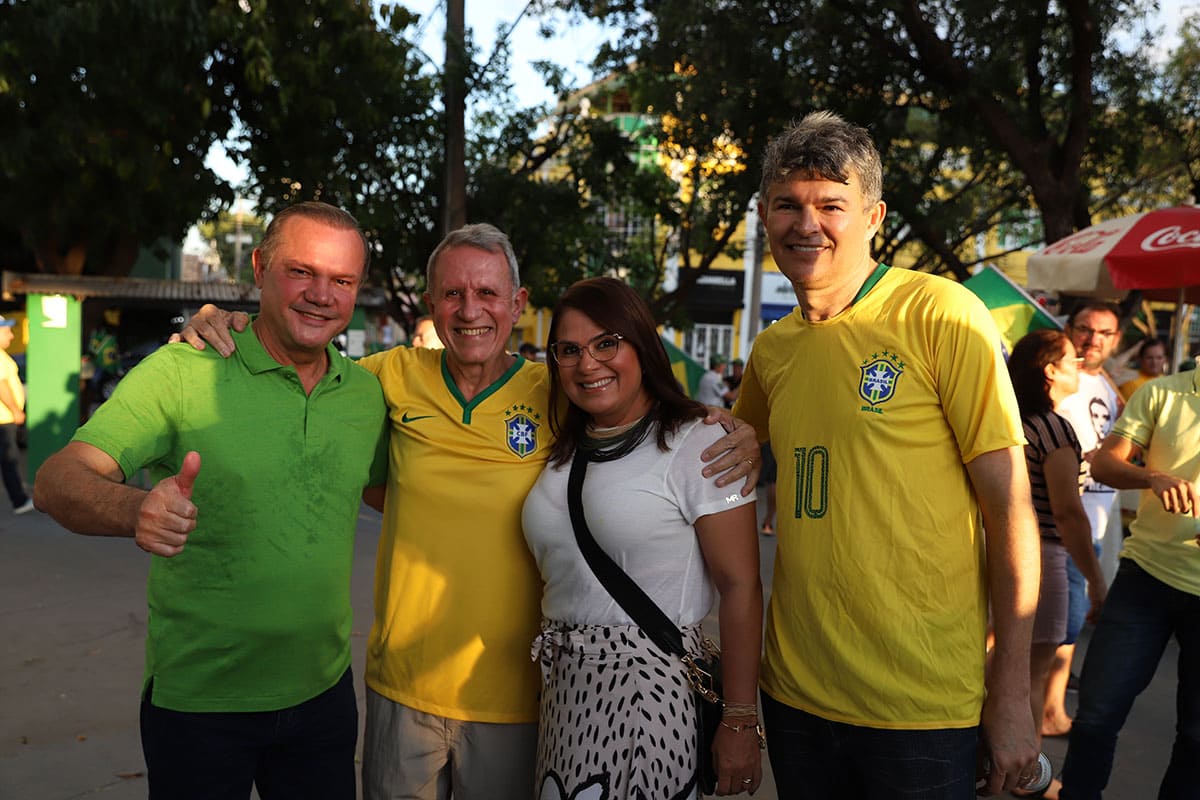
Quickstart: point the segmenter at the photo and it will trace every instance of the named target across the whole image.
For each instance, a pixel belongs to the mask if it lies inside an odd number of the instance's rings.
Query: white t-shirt
[[[685,422],[669,441],[670,451],[659,451],[654,430],[632,453],[614,461],[589,464],[582,492],[585,521],[598,544],[659,606],[676,625],[697,624],[712,606],[714,594],[693,525],[699,517],[720,512],[754,501],[754,494],[743,497],[737,485],[721,488],[701,474],[700,453],[724,434],[722,427],[696,420]],[[574,624],[634,624],[598,580],[580,552],[569,517],[567,498],[569,463],[560,468],[546,467],[525,501],[523,516],[525,536],[545,584],[541,611],[547,619]]]
[[[1064,400],[1056,411],[1070,421],[1075,431],[1082,451],[1085,455],[1096,449],[1111,430],[1118,414],[1118,396],[1116,391],[1104,376],[1080,372],[1078,391]],[[1084,492],[1112,493],[1116,490],[1092,479],[1090,473],[1090,464],[1085,460],[1084,464],[1085,474]]]

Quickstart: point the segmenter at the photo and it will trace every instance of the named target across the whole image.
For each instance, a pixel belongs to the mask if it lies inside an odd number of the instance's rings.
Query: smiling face
[[[870,253],[870,243],[882,222],[886,209],[882,200],[866,205],[858,176],[851,169],[846,183],[824,179],[810,173],[796,172],[770,185],[765,201],[760,202],[758,208],[776,264],[793,284],[803,303],[803,293],[834,291],[853,284],[852,298],[875,265]]]
[[[447,351],[447,357],[453,367],[478,367],[502,373],[512,363],[505,350],[514,326],[524,307],[527,296],[525,288],[514,289],[509,266],[502,252],[492,252],[468,245],[449,247],[438,256],[429,290],[424,294],[426,305],[431,309],[437,333]]]
[[[568,399],[590,416],[596,427],[615,427],[636,421],[648,411],[653,403],[643,384],[640,361],[634,347],[627,341],[620,342],[614,357],[606,361],[600,361],[592,356],[587,347],[597,336],[610,332],[603,329],[583,312],[569,308],[562,312],[555,331],[556,341],[560,343],[571,342],[580,346],[580,361],[572,366],[555,365],[561,386]]]
[[[329,342],[349,324],[363,277],[365,258],[361,239],[356,230],[336,227],[300,215],[284,220],[278,243],[267,264],[261,250],[254,250],[252,260],[256,285],[261,289],[260,312],[255,321],[255,330],[267,351],[281,364],[303,364],[322,357]]]

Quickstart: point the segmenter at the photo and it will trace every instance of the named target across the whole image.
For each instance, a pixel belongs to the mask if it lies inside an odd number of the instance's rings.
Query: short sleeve
[[[724,429],[718,424],[708,425],[698,420],[684,424],[672,441],[672,460],[666,478],[668,488],[686,522],[691,525],[700,517],[728,510],[755,500],[755,492],[743,497],[740,490],[740,484],[723,487],[715,486],[716,477],[704,477],[702,471],[704,463],[699,456],[705,449],[725,435]]]

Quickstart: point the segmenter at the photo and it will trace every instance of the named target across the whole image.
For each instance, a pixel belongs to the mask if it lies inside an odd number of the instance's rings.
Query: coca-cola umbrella
[[[1146,299],[1186,304],[1200,302],[1200,206],[1180,206],[1136,214],[1096,224],[1049,245],[1028,258],[1028,288],[1102,298],[1122,298],[1131,290],[1139,290]],[[1182,342],[1177,343],[1177,353],[1182,349]]]

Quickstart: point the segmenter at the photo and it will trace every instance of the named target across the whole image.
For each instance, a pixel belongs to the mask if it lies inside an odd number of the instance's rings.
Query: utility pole
[[[235,283],[240,283],[242,279],[243,246],[252,243],[253,239],[249,234],[245,233],[243,225],[244,214],[243,207],[243,201],[240,194],[236,194],[231,213],[234,218],[234,233],[225,235],[226,242],[234,244],[234,261],[232,267],[232,277]]]
[[[765,237],[765,229],[757,213],[757,194],[755,194],[747,214],[749,225],[753,232],[752,253],[752,265],[749,316],[746,332],[746,347],[750,347],[760,330],[761,322],[762,279]]]
[[[240,195],[235,195],[234,210],[235,208],[235,237],[234,241],[235,251],[234,259],[235,273],[235,282],[241,282],[242,249],[243,243],[242,215]]]
[[[466,69],[465,36],[465,0],[447,0],[447,17],[445,38],[444,101],[446,118],[445,139],[445,176],[443,222],[444,234],[466,225],[465,124],[465,87]]]

